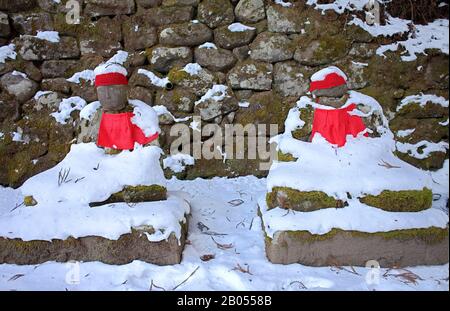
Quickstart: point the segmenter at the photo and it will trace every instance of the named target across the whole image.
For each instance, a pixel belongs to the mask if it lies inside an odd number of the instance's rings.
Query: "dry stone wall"
[[[397,113],[397,108],[405,97],[422,93],[434,94],[448,98],[448,55],[432,49],[414,61],[403,62],[399,53],[389,52],[384,58],[375,53],[377,48],[400,38],[373,37],[357,26],[348,24],[348,15],[328,11],[323,14],[301,0],[286,6],[262,0],[79,0],[81,11],[79,23],[75,25],[66,23],[66,0],[0,0],[0,47],[14,44],[17,57],[0,63],[0,185],[17,187],[31,176],[49,168],[62,160],[83,129],[76,110],[66,124],[59,124],[50,114],[56,111],[63,98],[78,96],[89,102],[96,101],[96,93],[91,81],[81,79],[78,84],[66,81],[76,73],[91,70],[123,49],[130,54],[126,64],[130,77],[130,97],[144,100],[148,105],[164,105],[174,117],[165,115],[161,120],[161,145],[167,153],[174,138],[169,135],[174,119],[200,115],[204,123],[214,123],[223,127],[229,123],[252,124],[278,124],[280,133],[284,130],[284,121],[290,108],[307,92],[309,77],[323,66],[338,65],[349,75],[351,88],[374,97],[382,104],[395,132],[415,128],[414,134],[402,139],[411,145],[425,140],[433,143],[448,142],[448,110],[430,103],[423,107],[415,104]],[[249,175],[263,176],[268,172],[259,170],[259,160],[204,160],[188,168],[178,176],[184,178]],[[421,160],[401,151],[398,156],[417,166],[426,169],[440,169],[449,153],[441,150]],[[194,104],[215,84],[228,85],[227,100]],[[174,87],[170,90],[154,86],[144,75],[137,73],[141,69],[151,71],[161,78],[168,76]],[[60,39],[59,43],[36,38],[37,31],[58,31]],[[202,68],[194,77],[181,69],[191,63],[198,63]],[[36,91],[48,91],[47,95],[35,100]],[[239,102],[247,102],[247,108]]]

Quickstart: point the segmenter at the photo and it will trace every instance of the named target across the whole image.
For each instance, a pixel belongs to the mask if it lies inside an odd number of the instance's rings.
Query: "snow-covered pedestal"
[[[167,193],[165,179],[159,162],[161,148],[153,146],[136,148],[133,152],[125,151],[116,155],[106,155],[103,150],[92,143],[74,145],[65,159],[55,167],[28,180],[16,193],[19,201],[24,200],[25,204],[13,208],[7,204],[0,206],[0,263],[25,264],[34,264],[50,261],[99,261],[110,264],[124,264],[139,260],[160,265],[176,264],[180,263],[187,233],[187,220],[190,212],[189,199],[185,193]],[[103,206],[94,202],[106,202]]]
[[[395,156],[395,141],[380,107],[374,100],[356,92],[351,92],[348,103],[362,103],[371,108],[364,117],[378,116],[379,124],[377,130],[379,137],[349,137],[346,145],[340,149],[331,145],[317,134],[312,143],[295,139],[292,133],[304,127],[306,123],[302,118],[302,111],[318,105],[303,97],[290,112],[286,124],[286,132],[276,138],[282,161],[275,162],[269,173],[266,198],[260,200],[259,205],[266,237],[266,253],[271,262],[284,264],[297,263],[313,266],[345,265],[365,266],[368,261],[375,260],[385,267],[395,267],[444,264],[448,262],[448,216],[444,209],[448,198],[448,166],[445,170],[447,176],[438,181],[430,173],[418,169],[402,161]],[[440,186],[446,193],[441,193],[441,200],[433,203],[433,190]]]

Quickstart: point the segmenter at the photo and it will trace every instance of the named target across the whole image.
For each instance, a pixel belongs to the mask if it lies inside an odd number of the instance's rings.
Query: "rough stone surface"
[[[42,62],[41,70],[43,78],[56,78],[61,77],[70,78],[70,74],[79,64],[79,62],[75,60],[51,60]]]
[[[9,22],[8,15],[2,12],[0,12],[0,37],[6,37],[10,34],[11,28]]]
[[[351,232],[336,230],[324,236],[312,235],[308,232],[292,232],[284,231],[276,233],[274,239],[266,238],[266,253],[270,262],[277,264],[289,264],[298,263],[308,266],[320,267],[325,266],[359,266],[364,267],[369,260],[377,260],[382,268],[406,267],[428,265],[442,265],[448,262],[449,241],[448,236],[448,229],[431,229],[404,231],[391,233],[369,234],[358,232]]]
[[[157,43],[157,29],[147,20],[145,15],[135,15],[122,24],[122,31],[124,39],[124,45],[127,50],[139,50],[147,48],[152,46]]]
[[[216,77],[212,73],[206,69],[202,68],[198,74],[191,75],[182,69],[175,68],[170,71],[168,75],[169,79],[174,85],[183,87],[189,89],[197,96],[203,96],[217,81]]]
[[[3,89],[5,89],[8,93],[12,95],[21,103],[25,102],[35,95],[38,89],[38,85],[36,82],[17,74],[9,73],[0,78],[0,83]]]
[[[63,262],[74,261],[79,261],[86,262],[97,261],[113,265],[121,265],[130,263],[137,260],[158,265],[171,265],[180,264],[187,234],[187,223],[183,225],[182,235],[180,241],[172,233],[167,240],[159,242],[149,242],[145,234],[155,232],[151,227],[143,229],[131,228],[131,233],[122,235],[117,241],[107,239],[102,237],[94,236],[83,237],[78,239],[70,238],[66,240],[38,241],[33,241],[25,242],[19,239],[8,239],[0,238],[0,263],[7,263],[23,265],[39,264],[49,261]]]
[[[195,61],[203,67],[205,67],[212,71],[225,71],[233,67],[237,60],[233,53],[231,51],[219,48],[218,49],[202,48],[195,48]]]
[[[170,47],[158,46],[151,49],[147,50],[147,53],[150,64],[153,69],[160,72],[165,73],[169,72],[171,68],[178,67],[183,67],[187,64],[193,62],[193,53],[190,47]]]
[[[124,15],[133,14],[135,11],[135,0],[85,0],[86,5],[85,12],[90,16],[95,17],[99,16]]]
[[[48,13],[30,13],[24,14],[20,13],[16,13],[11,15],[12,24],[14,29],[20,34],[35,35],[39,31],[46,31],[53,30],[53,21],[52,16]]]
[[[55,43],[37,38],[33,36],[25,35],[17,39],[16,38],[17,50],[23,59],[28,60],[35,61],[52,60],[76,58],[80,56],[80,51],[76,39],[69,37],[61,37],[60,43]]]
[[[240,32],[233,32],[229,30],[228,26],[222,26],[224,27],[217,28],[214,32],[214,38],[217,45],[225,49],[232,49],[243,46],[248,44],[252,41],[256,34],[256,29],[251,29]]]
[[[265,18],[266,16],[265,9],[265,5],[263,0],[240,0],[235,9],[235,13],[237,20],[246,23],[255,23]]]
[[[296,7],[283,7],[279,5],[270,5],[267,9],[267,15],[268,27],[269,31],[273,32],[286,33],[300,33],[305,27],[304,21],[300,13],[300,9]]]
[[[0,10],[1,10],[9,12],[16,12],[29,10],[34,8],[37,4],[36,0],[13,0],[15,1],[9,0],[0,0]]]
[[[294,46],[292,41],[285,35],[266,32],[262,32],[264,33],[259,34],[250,46],[251,51],[250,56],[253,60],[263,61],[272,63],[279,62],[287,60],[292,59],[294,52]]]
[[[162,90],[158,91],[156,95],[155,104],[164,106],[177,117],[179,112],[184,113],[192,113],[194,109],[194,104],[197,100],[197,98],[194,94],[187,90],[183,88],[176,88],[172,90]]]
[[[310,72],[305,68],[301,66],[295,61],[288,61],[274,64],[274,83],[273,88],[283,96],[292,96],[299,97],[305,95],[309,90],[309,80]]]
[[[188,22],[192,20],[194,11],[193,7],[187,6],[171,6],[167,7],[158,7],[147,10],[143,15],[145,20],[151,24],[158,26]]]
[[[175,46],[197,46],[212,40],[213,33],[207,26],[201,23],[193,23],[189,22],[191,23],[186,23],[174,25],[164,28],[160,33],[159,38],[160,44],[164,45]]]
[[[198,7],[198,17],[199,21],[205,24],[211,28],[215,28],[219,26],[231,24],[234,20],[234,9],[229,0],[203,0]]]
[[[273,78],[272,76],[273,72],[273,66],[267,63],[254,61],[246,61],[236,65],[230,72],[228,76],[228,80],[230,84],[233,89],[247,89],[260,91],[269,90],[271,89]]]

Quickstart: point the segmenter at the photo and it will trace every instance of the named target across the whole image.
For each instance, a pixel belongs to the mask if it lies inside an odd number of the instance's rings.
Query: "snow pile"
[[[85,106],[80,112],[80,119],[91,121],[93,116],[96,112],[97,110],[101,108],[101,104],[99,101],[95,101]]]
[[[336,13],[341,14],[347,10],[352,11],[360,11],[364,9],[366,5],[371,1],[369,0],[337,0],[333,2],[325,4],[319,4],[319,0],[307,0],[307,4],[315,7],[316,9],[324,11],[329,10],[334,10]],[[379,2],[384,2],[384,0],[380,0]]]
[[[361,135],[355,138],[349,135],[347,144],[341,148],[336,148],[324,140],[320,135],[316,135],[312,143],[293,139],[291,131],[304,126],[299,109],[310,103],[314,108],[319,105],[310,101],[307,97],[303,97],[291,111],[288,116],[286,123],[286,133],[278,136],[272,141],[278,142],[278,149],[285,153],[291,154],[299,160],[295,162],[275,162],[269,173],[267,187],[269,192],[275,187],[286,187],[302,191],[320,191],[338,199],[347,200],[349,193],[354,199],[368,195],[378,195],[385,190],[399,191],[406,190],[421,190],[425,187],[432,189],[432,180],[428,174],[397,158],[394,154],[396,147],[394,136],[388,127],[386,118],[383,118],[378,130],[382,137],[368,138]],[[382,114],[381,106],[371,97],[355,92],[350,92],[350,98],[345,106],[354,103],[371,107],[371,111],[367,114],[353,113],[358,115],[369,116],[377,113]]]
[[[54,43],[59,43],[60,41],[59,33],[56,31],[38,31],[36,36],[34,37],[41,39],[41,40],[45,40]]]
[[[167,77],[165,78],[161,78],[157,76],[152,72],[148,70],[143,69],[139,69],[137,73],[145,76],[150,80],[151,84],[152,84],[158,87],[165,88],[170,82],[170,81]]]
[[[159,127],[159,122],[158,115],[154,109],[145,103],[139,100],[129,100],[129,104],[134,107],[134,112],[133,110],[134,115],[130,122],[136,125],[142,130],[146,137],[150,137],[156,133],[160,133],[162,131]]]
[[[417,54],[425,54],[426,49],[440,49],[444,54],[449,54],[449,21],[446,19],[440,19],[426,25],[415,25],[413,30],[409,35],[407,41],[401,41],[391,44],[381,46],[377,51],[377,55],[385,56],[384,53],[388,51],[397,51],[401,46],[404,50],[401,57],[403,61],[413,61],[417,59]]]
[[[176,196],[169,196],[168,201],[140,203],[138,207],[132,208],[125,203],[119,203],[93,208],[79,203],[75,200],[61,204],[41,204],[32,208],[18,208],[12,212],[6,211],[0,215],[0,236],[11,239],[19,238],[25,241],[38,240],[50,241],[54,239],[60,239],[64,240],[70,237],[77,238],[91,236],[100,236],[112,240],[117,240],[123,234],[131,233],[131,229],[146,226],[152,226],[155,230],[155,234],[145,234],[150,242],[156,242],[168,239],[173,232],[179,240],[181,236],[181,229],[180,222],[185,222],[185,214],[189,214],[189,205],[182,199]]]
[[[54,117],[57,122],[61,124],[66,124],[68,119],[71,117],[72,112],[77,110],[81,110],[85,107],[87,103],[86,102],[83,98],[76,96],[77,97],[72,97],[65,99],[63,99],[59,106],[58,112],[51,113],[50,115]]]
[[[228,87],[225,85],[213,85],[213,87],[207,91],[205,95],[201,97],[201,99],[195,102],[195,105],[198,105],[209,100],[212,100],[217,102],[221,101],[227,97],[228,95],[227,91]]]
[[[286,215],[286,210],[279,208],[268,210],[264,199],[260,199],[258,203],[261,209],[265,231],[270,238],[273,238],[277,231],[309,231],[311,234],[320,235],[326,234],[336,228],[344,230],[370,233],[385,232],[409,229],[420,229],[432,227],[443,228],[447,228],[448,218],[446,213],[438,209],[434,208],[419,212],[389,212],[362,204],[357,200],[350,201],[348,207],[337,209],[330,208],[311,212],[292,212]]]
[[[87,69],[80,72],[75,73],[71,78],[67,79],[68,82],[79,84],[81,83],[81,80],[88,81],[89,81],[91,85],[93,85],[95,80],[95,74],[93,70],[91,70]]]
[[[14,209],[11,202],[0,205],[0,236],[8,238],[20,238],[26,241],[39,240],[66,239],[70,237],[101,236],[115,241],[123,234],[130,233],[132,228],[137,229],[142,226],[152,226],[155,230],[155,234],[146,234],[150,242],[166,240],[173,231],[178,238],[182,237],[180,222],[185,222],[185,215],[189,213],[189,205],[180,195],[169,195],[168,201],[141,203],[133,208],[125,203],[111,204],[94,208],[89,207],[88,203],[105,201],[114,193],[121,191],[124,186],[155,185],[166,187],[166,182],[159,160],[162,150],[154,146],[138,148],[132,152],[124,151],[117,155],[108,155],[93,143],[72,145],[70,152],[63,161],[53,168],[29,179],[14,194],[15,201],[23,200],[23,196],[32,195],[38,204],[32,208],[18,207]]]
[[[39,91],[35,94],[34,99],[35,100],[39,100],[39,98],[42,98],[40,97],[45,96],[52,93],[51,91]]]
[[[239,23],[234,23],[228,26],[228,30],[232,32],[244,32],[250,30],[255,30],[256,28],[244,25],[245,24]]]
[[[180,173],[183,172],[188,165],[191,166],[195,164],[195,160],[191,155],[179,153],[174,155],[169,156],[163,160],[163,165],[164,169],[165,169],[169,168],[172,172],[176,173]]]
[[[284,0],[275,0],[274,3],[280,5],[284,7],[291,7],[292,5],[292,3],[290,2],[284,2]]]
[[[428,158],[433,152],[441,152],[446,153],[449,148],[449,144],[443,141],[436,143],[424,140],[414,144],[397,142],[396,145],[398,151],[402,153],[408,154],[410,156],[420,160]]]
[[[17,54],[15,51],[15,45],[13,44],[8,44],[10,45],[2,46],[0,48],[0,63],[6,63],[4,62],[8,59],[12,59],[15,60],[17,56]]]
[[[355,25],[360,27],[375,37],[382,36],[389,37],[398,34],[404,34],[408,33],[408,39],[404,41],[400,41],[390,44],[382,45],[378,48],[376,53],[381,56],[385,56],[386,51],[396,51],[402,48],[402,61],[412,61],[416,60],[418,54],[425,54],[426,49],[440,49],[444,54],[449,54],[449,23],[448,19],[438,19],[426,25],[415,25],[409,20],[392,17],[387,14],[386,19],[386,25],[382,25],[376,24],[370,25],[356,16],[355,15],[348,25]],[[342,14],[346,11],[354,12],[366,9],[371,0],[338,0],[325,4],[319,4],[317,0],[308,0],[307,4],[313,6],[317,9],[322,11],[333,10],[338,14]],[[391,1],[388,0],[378,0],[382,5]],[[367,15],[373,14],[366,11]]]
[[[17,76],[19,76],[25,79],[29,80],[28,76],[24,73],[19,71],[15,71],[15,70],[10,74]]]
[[[369,25],[364,21],[356,17],[355,16],[353,20],[349,22],[349,25],[355,25],[360,27],[366,31],[370,34],[375,37],[381,36],[385,36],[387,37],[392,36],[396,34],[402,34],[408,32],[411,21],[398,18],[391,17],[389,16],[386,20],[386,25],[381,25],[377,24]]]
[[[161,105],[157,105],[152,107],[156,112],[158,116],[161,116],[166,114],[170,116],[176,123],[183,122],[185,122],[191,119],[192,117],[193,116],[189,116],[182,118],[176,118],[165,106]]]
[[[449,108],[449,101],[444,98],[445,97],[438,96],[431,94],[425,94],[421,93],[423,94],[409,96],[404,98],[401,102],[401,103],[397,108],[397,113],[401,110],[406,106],[410,104],[415,103],[419,104],[421,107],[425,107],[427,103],[431,103],[433,104],[440,105],[445,108]]]
[[[166,182],[160,164],[159,159],[162,152],[160,148],[152,146],[135,149],[133,152],[124,151],[117,155],[106,155],[103,149],[99,148],[93,143],[72,145],[69,153],[63,161],[53,168],[31,178],[24,183],[20,190],[25,195],[31,195],[39,202],[38,207],[63,202],[74,202],[80,204],[88,204],[94,202],[101,202],[107,199],[114,193],[121,191],[124,186],[155,185],[165,186]]]
[[[192,76],[196,76],[197,75],[202,71],[202,67],[197,63],[190,63],[186,65],[181,71],[185,71],[187,73]]]
[[[217,46],[213,43],[211,42],[207,42],[203,44],[198,47],[200,49],[216,49],[217,51]]]

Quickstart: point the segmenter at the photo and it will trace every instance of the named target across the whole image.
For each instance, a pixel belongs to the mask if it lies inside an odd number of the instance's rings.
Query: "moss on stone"
[[[304,126],[303,127],[292,132],[293,137],[296,139],[301,140],[305,140],[309,139],[309,137],[312,131],[312,127],[314,116],[314,109],[311,107],[306,108],[300,109],[300,119],[305,122]]]
[[[138,186],[125,186],[123,190],[111,195],[106,201],[100,202],[93,202],[89,204],[91,207],[95,207],[113,203],[125,202],[126,203],[138,203],[145,202],[162,201],[167,199],[167,190],[165,187],[158,185],[149,185],[151,186],[143,185]]]
[[[424,159],[420,159],[413,157],[408,154],[396,151],[394,154],[402,160],[408,163],[424,170],[430,170],[434,171],[438,170],[442,168],[446,159],[448,159],[448,153],[442,152],[431,152],[428,157]]]
[[[339,205],[339,201],[323,192],[317,191],[312,191],[306,192],[284,187],[274,187],[271,192],[267,194],[266,199],[268,208],[271,209],[278,207],[285,209],[290,209],[303,212],[307,212],[330,208],[337,208]]]
[[[349,41],[345,40],[347,39],[341,35],[333,36],[325,35],[320,38],[319,47],[314,53],[313,57],[317,62],[321,63],[327,63],[341,58],[345,56],[347,52],[350,47]]]
[[[425,188],[422,190],[394,191],[386,190],[378,195],[369,195],[360,199],[361,202],[367,205],[381,209],[386,211],[397,212],[417,212],[425,210],[431,207],[432,203],[432,199],[433,195],[431,190]]]
[[[189,79],[189,74],[185,71],[181,69],[177,68],[174,68],[169,72],[168,77],[172,84],[178,84],[184,80]]]
[[[325,241],[332,239],[338,235],[348,234],[356,238],[364,238],[379,237],[388,240],[399,240],[404,241],[414,239],[418,239],[429,245],[437,244],[442,242],[447,238],[449,233],[447,228],[444,229],[435,227],[428,227],[430,228],[413,229],[397,230],[385,232],[380,232],[370,233],[358,231],[349,231],[335,228],[323,235],[312,234],[308,231],[282,231],[282,233],[287,234],[291,239],[307,243],[311,243]],[[273,239],[268,238],[270,244]]]
[[[24,205],[28,207],[35,206],[36,206],[38,202],[35,200],[33,196],[25,196],[24,199]]]
[[[297,158],[292,155],[293,154],[287,153],[283,153],[282,151],[278,151],[278,161],[283,162],[293,162],[297,161]]]

